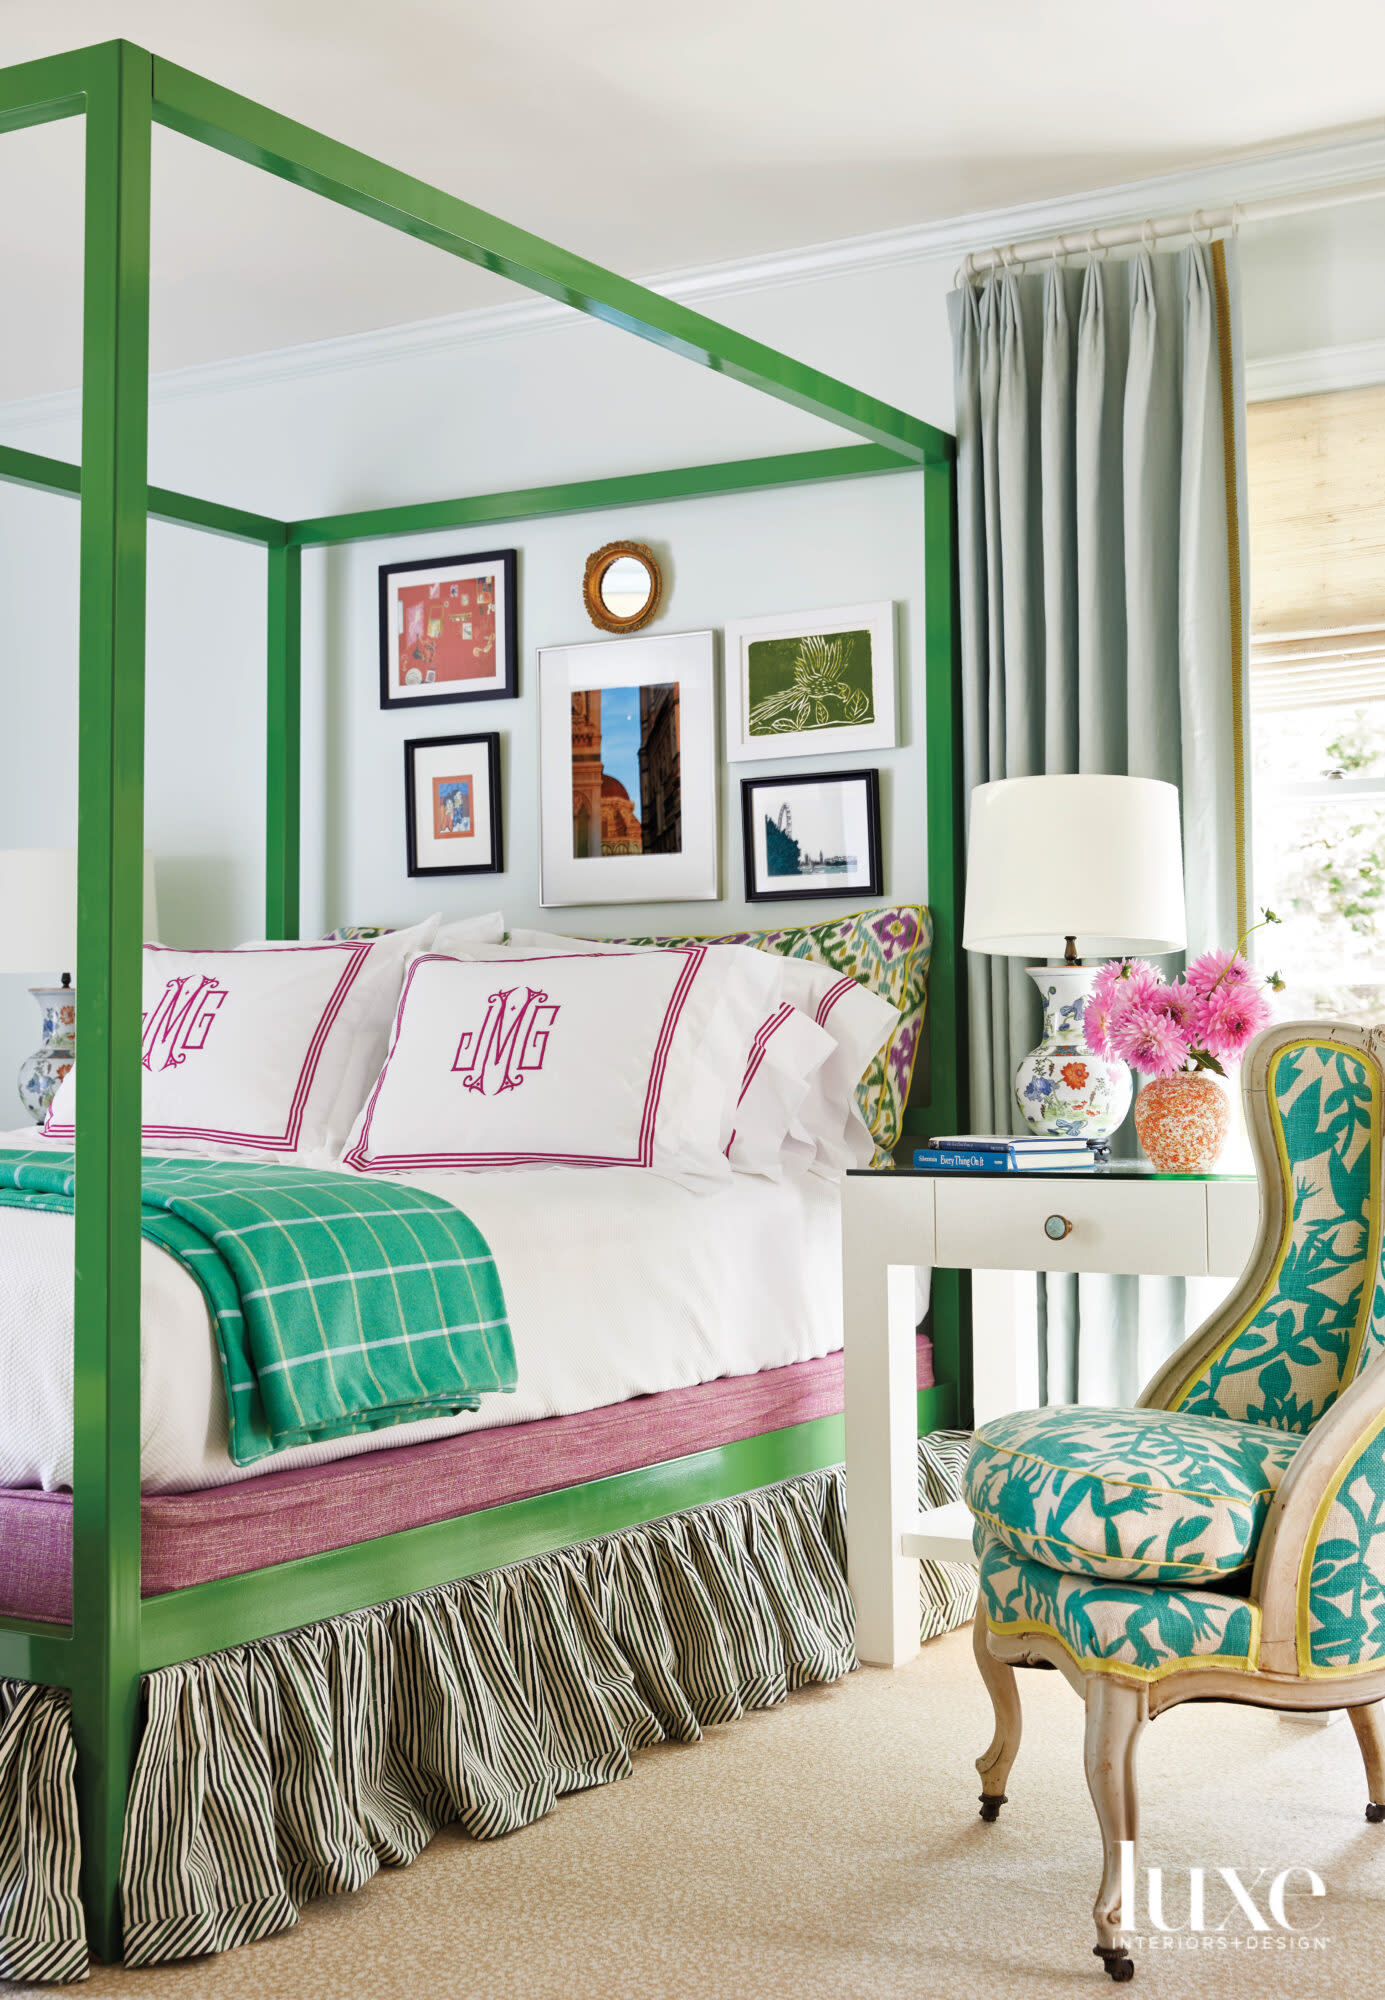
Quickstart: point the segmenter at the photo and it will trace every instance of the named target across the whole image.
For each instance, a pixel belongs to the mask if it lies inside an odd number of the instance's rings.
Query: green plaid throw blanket
[[[416,1188],[295,1166],[218,1160],[145,1157],[142,1178],[142,1234],[177,1258],[198,1282],[213,1315],[227,1391],[231,1458],[242,1466],[289,1447],[477,1409],[481,1394],[514,1390],[516,1370],[501,1283],[485,1240],[467,1216],[447,1201]],[[75,1181],[72,1153],[4,1151],[0,1153],[0,1204],[72,1213]]]

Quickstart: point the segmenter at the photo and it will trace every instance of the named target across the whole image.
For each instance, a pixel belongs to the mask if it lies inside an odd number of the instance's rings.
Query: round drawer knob
[[[1073,1225],[1069,1219],[1059,1214],[1052,1214],[1046,1218],[1043,1226],[1046,1236],[1053,1241],[1061,1241],[1071,1233]]]

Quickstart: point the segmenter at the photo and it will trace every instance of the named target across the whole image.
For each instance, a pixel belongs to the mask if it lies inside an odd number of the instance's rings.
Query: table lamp
[[[43,1044],[20,1066],[18,1086],[23,1107],[36,1122],[42,1123],[60,1082],[74,1062],[75,1000],[72,971],[76,963],[77,855],[75,848],[0,849],[0,973],[28,973],[61,970],[60,986],[30,988],[42,1015]],[[152,854],[144,853],[144,933],[151,938],[157,931]]]
[[[1025,1121],[1035,1134],[1107,1142],[1129,1111],[1134,1088],[1128,1065],[1093,1053],[1083,1033],[1086,1002],[1100,962],[1113,955],[1150,956],[1181,950],[1187,942],[1178,789],[1164,781],[1112,775],[1054,775],[1001,780],[976,786],[971,795],[963,945],[970,951],[1061,960],[1027,967],[1044,1001],[1044,1030],[1040,1042],[1017,1066],[1014,1091]]]

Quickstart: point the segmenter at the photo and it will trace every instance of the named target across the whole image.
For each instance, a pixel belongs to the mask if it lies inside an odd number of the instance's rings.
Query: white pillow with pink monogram
[[[460,958],[427,954],[415,960],[406,977],[389,1056],[347,1148],[345,1163],[362,1171],[625,1166],[647,1168],[693,1185],[726,1180],[730,1107],[774,982],[747,954],[732,956],[693,945],[665,951],[571,951]]]
[[[143,1143],[146,1151],[186,1152],[232,1148],[264,1158],[318,1161],[337,1158],[383,1060],[407,961],[430,943],[439,919],[372,940],[257,944],[230,950],[179,950],[146,944],[143,957]],[[44,1127],[47,1137],[73,1138],[79,1063],[62,1082]]]

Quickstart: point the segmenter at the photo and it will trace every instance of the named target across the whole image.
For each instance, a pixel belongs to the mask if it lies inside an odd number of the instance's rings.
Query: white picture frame
[[[545,907],[716,899],[719,892],[715,634],[709,631],[630,638],[539,648],[540,904]],[[574,695],[608,695],[615,699],[574,710]],[[637,699],[640,690],[661,691],[651,705]],[[669,769],[670,744],[676,751],[676,786]],[[666,691],[676,689],[676,710]]]
[[[775,614],[727,623],[724,635],[725,729],[727,761],[731,763],[825,756],[837,757],[892,748],[897,744],[895,610],[892,599],[794,614]],[[824,693],[814,693],[825,681],[810,659],[798,673],[802,685],[797,697],[789,674],[794,642],[819,639],[828,650],[834,641],[846,641],[846,678],[832,680],[829,656]],[[849,709],[864,693],[869,705],[868,719],[853,723]],[[772,646],[780,657],[757,661],[754,648]],[[862,653],[869,680],[868,694],[862,685]],[[772,718],[766,715],[765,702],[776,704]]]

